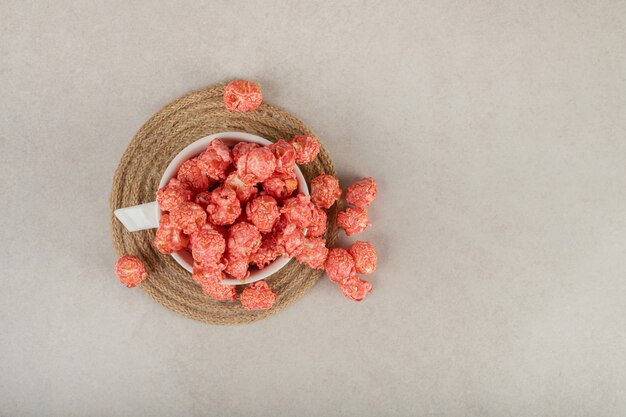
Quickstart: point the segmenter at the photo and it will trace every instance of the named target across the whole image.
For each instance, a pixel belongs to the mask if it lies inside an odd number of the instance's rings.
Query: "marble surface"
[[[270,416],[409,415],[458,416],[623,416],[626,405],[626,3],[613,1],[448,2],[444,1],[254,2],[231,1],[193,2],[116,1],[92,2],[4,1],[0,4],[0,122],[2,277],[0,296],[0,416],[170,416],[189,415]],[[381,257],[371,296],[361,304],[347,301],[324,279],[297,303],[270,319],[240,327],[212,327],[186,319],[163,308],[139,290],[126,290],[114,277],[107,202],[114,168],[133,134],[158,108],[188,91],[235,77],[260,81],[267,100],[289,109],[311,126],[331,152],[343,183],[367,174],[378,179],[380,195],[370,214],[375,225],[359,237],[376,243]]]

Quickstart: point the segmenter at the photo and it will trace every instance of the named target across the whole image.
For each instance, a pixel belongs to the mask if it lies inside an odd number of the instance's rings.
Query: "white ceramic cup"
[[[268,140],[252,134],[240,132],[223,132],[204,137],[187,146],[172,160],[164,172],[159,184],[159,189],[167,184],[177,173],[179,168],[184,162],[197,156],[204,151],[212,140],[219,139],[230,147],[240,142],[253,142],[264,146],[273,143]],[[158,228],[161,215],[161,211],[155,201],[135,206],[117,209],[114,214],[130,232],[154,228]],[[275,273],[282,268],[289,262],[290,258],[281,256],[261,270],[255,268],[250,271],[250,276],[244,281],[233,279],[226,279],[221,283],[229,285],[247,284],[261,280]],[[190,273],[193,269],[193,259],[190,252],[182,250],[170,254],[176,261]],[[309,195],[307,184],[297,164],[295,168],[298,184],[297,191],[305,195]]]

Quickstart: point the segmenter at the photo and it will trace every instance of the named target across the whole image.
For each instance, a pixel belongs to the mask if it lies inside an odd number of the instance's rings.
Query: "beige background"
[[[0,416],[220,415],[241,416],[423,415],[452,416],[626,416],[626,3],[609,1],[455,2],[214,2],[96,1],[88,3],[3,1],[0,6],[0,214],[2,288],[0,292]],[[260,81],[267,100],[290,110],[310,125],[331,152],[344,184],[361,175],[376,177],[381,194],[370,212],[375,226],[361,236],[377,244],[381,257],[371,296],[361,304],[346,301],[331,283],[323,279],[305,297],[275,317],[248,326],[221,328],[190,321],[163,308],[139,290],[124,289],[113,275],[114,254],[109,233],[107,200],[114,168],[133,134],[150,115],[180,94],[238,76]]]

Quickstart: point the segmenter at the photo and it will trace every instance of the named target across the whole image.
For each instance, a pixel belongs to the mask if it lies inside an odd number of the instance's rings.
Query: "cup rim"
[[[159,189],[166,185],[176,174],[182,163],[198,155],[207,148],[208,144],[215,139],[219,139],[229,146],[242,142],[248,142],[257,143],[264,146],[274,143],[260,136],[244,132],[230,132],[221,132],[203,137],[195,141],[188,145],[177,154],[168,165],[161,178],[159,185]],[[243,285],[252,283],[266,278],[277,272],[289,263],[292,259],[285,256],[281,256],[263,268],[251,271],[250,276],[243,281],[232,278],[223,279],[222,284],[229,285]],[[180,265],[189,272],[193,273],[193,259],[190,252],[186,250],[181,250],[171,254],[172,258]],[[298,184],[297,192],[309,196],[309,191],[305,178],[297,164],[294,166]],[[160,221],[162,212],[157,206],[157,222]]]

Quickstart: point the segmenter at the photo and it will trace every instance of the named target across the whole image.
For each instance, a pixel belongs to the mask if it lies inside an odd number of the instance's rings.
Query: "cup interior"
[[[248,142],[257,143],[264,146],[273,142],[259,136],[243,132],[222,132],[201,138],[186,147],[170,162],[163,175],[159,184],[159,188],[165,186],[176,174],[181,165],[186,161],[195,157],[204,151],[212,140],[219,139],[231,148],[236,144],[240,142]],[[285,266],[292,259],[282,256],[262,269],[251,269],[250,275],[244,282],[237,279],[228,278],[221,282],[227,285],[247,284],[264,279],[275,273]],[[193,269],[193,259],[191,253],[186,250],[182,250],[171,254],[175,261],[191,273]],[[301,193],[305,195],[309,195],[309,191],[304,177],[299,167],[296,164],[295,168],[298,184],[297,192]],[[162,211],[158,210],[156,219],[160,220]]]

